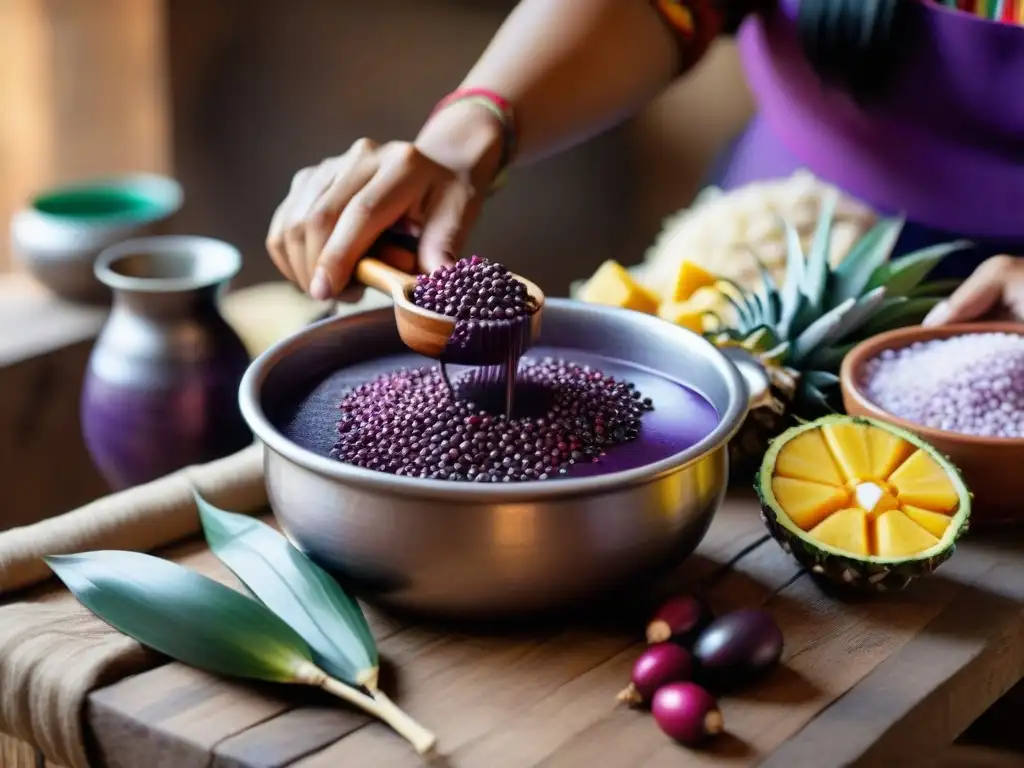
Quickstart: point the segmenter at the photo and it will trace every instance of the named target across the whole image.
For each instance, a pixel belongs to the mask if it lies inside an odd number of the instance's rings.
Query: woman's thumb
[[[470,190],[461,185],[453,184],[448,186],[427,213],[420,239],[419,253],[421,266],[428,273],[439,267],[451,265],[458,257],[468,235],[468,231],[479,212],[479,204]]]
[[[934,326],[977,319],[996,307],[1002,297],[1003,287],[1006,277],[1008,257],[995,257],[985,262],[946,300],[935,306],[924,319],[923,324],[927,326]]]

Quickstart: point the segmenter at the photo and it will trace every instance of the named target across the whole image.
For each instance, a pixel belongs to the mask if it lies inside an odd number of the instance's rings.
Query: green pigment
[[[132,190],[114,187],[90,187],[86,188],[63,190],[41,195],[34,201],[34,207],[40,212],[57,217],[73,219],[128,219],[137,220],[154,218],[166,214],[166,206],[146,195]]]

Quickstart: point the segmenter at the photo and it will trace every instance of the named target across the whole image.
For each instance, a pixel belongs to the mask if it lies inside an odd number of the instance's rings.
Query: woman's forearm
[[[521,0],[461,85],[494,90],[513,103],[518,127],[517,161],[530,161],[575,144],[611,126],[633,113],[662,90],[679,70],[679,52],[676,40],[648,0]],[[463,124],[473,120],[473,109],[447,115],[440,114],[426,124],[418,142],[430,148],[434,136],[461,128],[469,142],[473,128]],[[480,138],[481,147],[489,139]]]

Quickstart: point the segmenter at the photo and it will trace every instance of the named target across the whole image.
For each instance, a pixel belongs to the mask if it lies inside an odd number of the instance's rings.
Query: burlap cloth
[[[83,718],[85,699],[91,690],[159,664],[159,658],[90,614],[67,591],[51,590],[32,596],[24,591],[51,578],[52,574],[40,556],[103,549],[150,551],[197,534],[201,529],[193,498],[193,488],[217,506],[241,513],[257,513],[268,506],[262,474],[262,447],[255,445],[239,453],[209,464],[188,468],[148,484],[100,499],[72,512],[29,526],[0,533],[0,731],[38,747],[49,759],[69,768],[89,768]]]

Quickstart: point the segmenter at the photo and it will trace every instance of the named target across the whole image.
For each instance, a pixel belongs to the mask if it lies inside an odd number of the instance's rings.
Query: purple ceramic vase
[[[203,237],[169,236],[127,240],[100,253],[95,266],[96,277],[114,292],[113,308],[90,356],[81,402],[82,424],[86,445],[99,471],[115,489],[124,489],[159,477],[189,465],[213,460],[245,448],[253,439],[238,407],[238,386],[250,360],[243,343],[219,313],[217,302],[220,292],[241,267],[241,254],[227,243]]]

